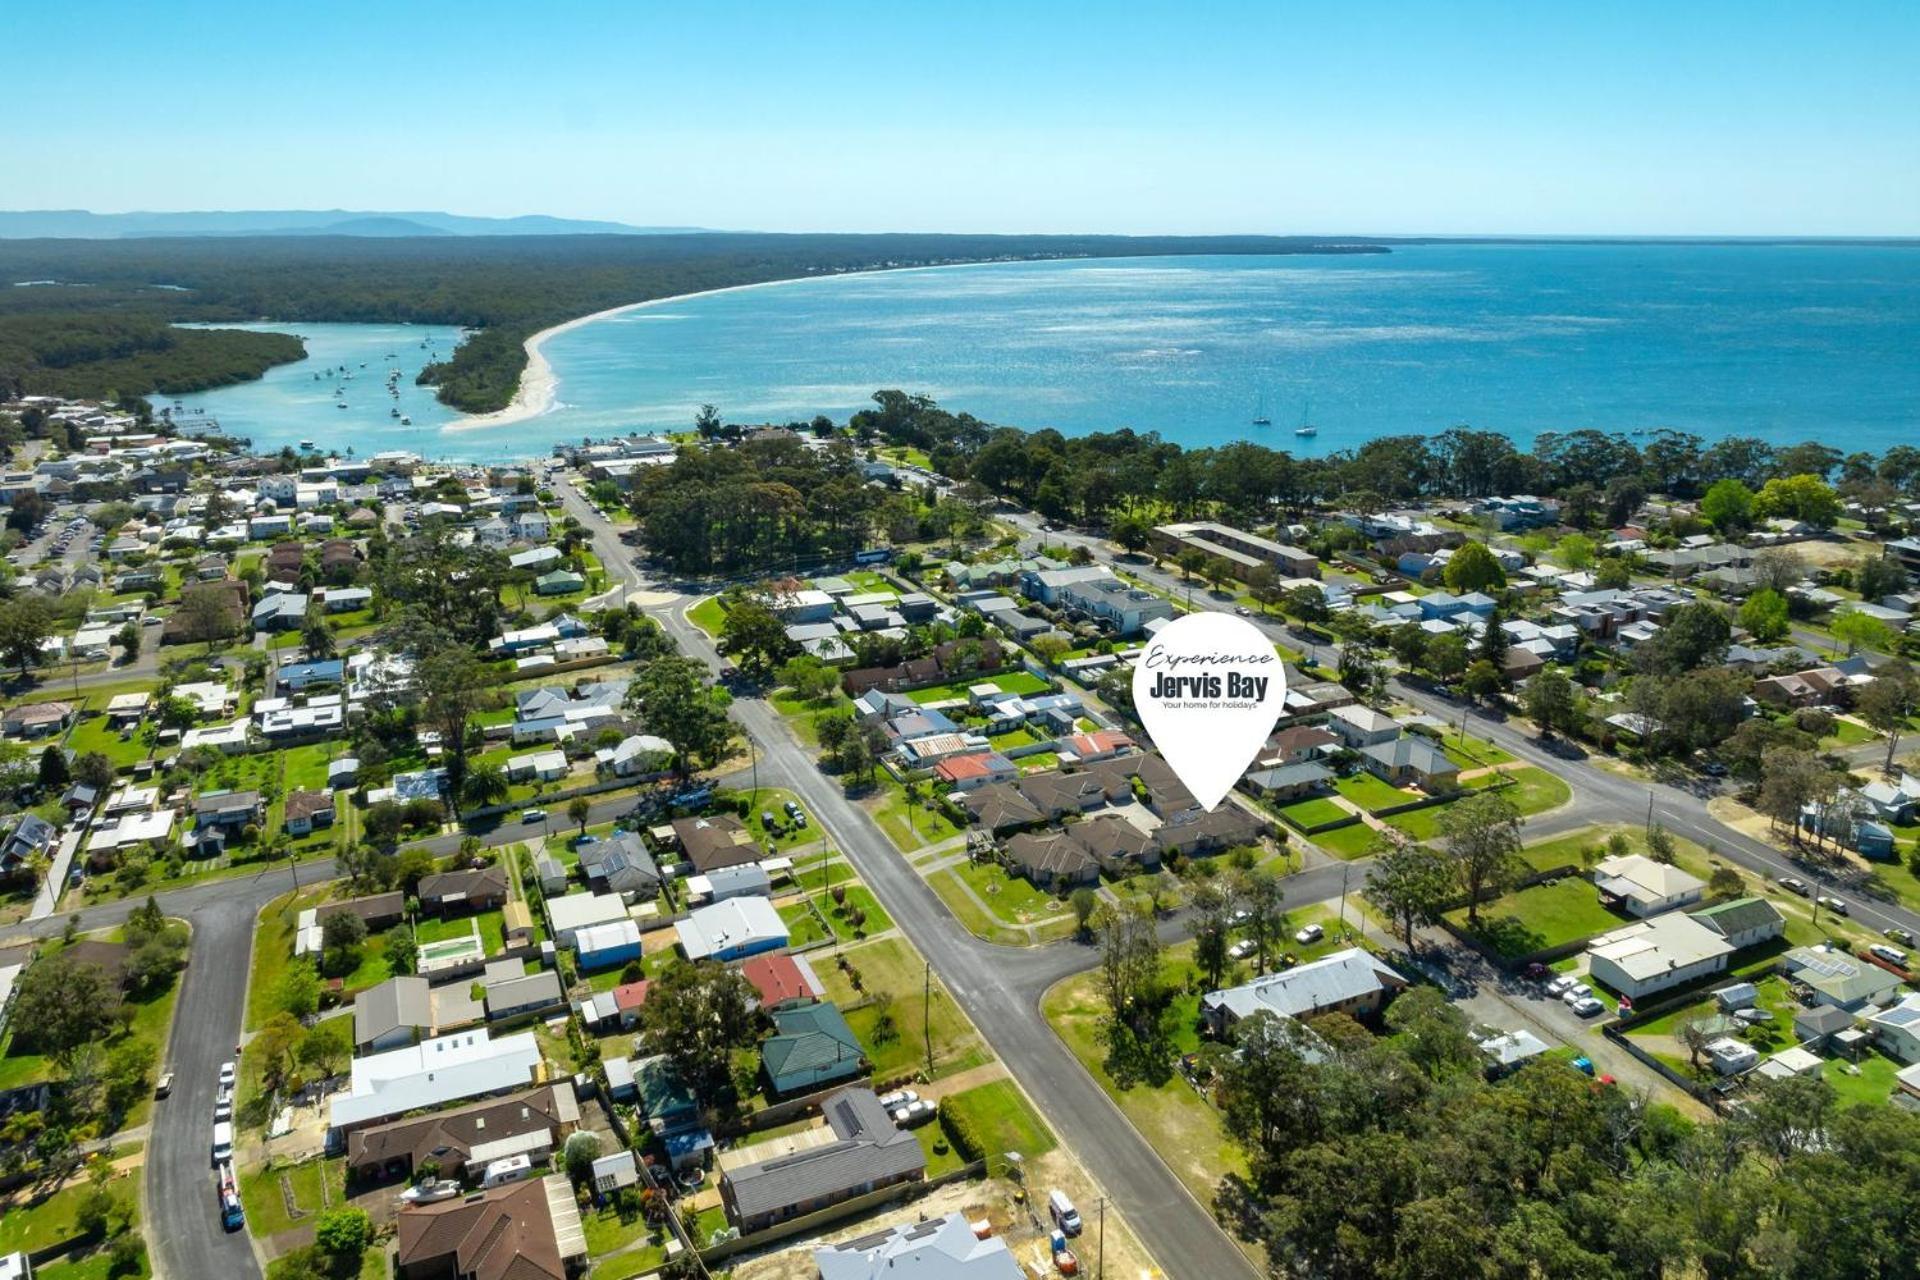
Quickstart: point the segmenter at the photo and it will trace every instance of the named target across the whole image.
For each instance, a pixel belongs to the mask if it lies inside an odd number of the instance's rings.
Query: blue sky
[[[0,29],[11,52],[0,114],[0,203],[17,209],[428,208],[496,215],[534,212],[650,223],[787,230],[1647,234],[1920,234],[1920,4],[1526,3],[849,4],[597,3],[70,3],[8,5]]]

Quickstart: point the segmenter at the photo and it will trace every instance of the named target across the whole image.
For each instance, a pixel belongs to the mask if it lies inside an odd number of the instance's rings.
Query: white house
[[[545,900],[555,942],[561,947],[573,947],[578,930],[596,925],[627,920],[629,915],[626,904],[618,894],[597,895],[589,893],[577,893]]]
[[[1628,854],[1605,858],[1596,865],[1592,877],[1603,898],[1610,899],[1629,915],[1642,918],[1695,903],[1702,898],[1706,886],[1704,881],[1676,867],[1639,854]]]
[[[1909,1064],[1920,1062],[1920,993],[1907,993],[1895,1004],[1869,1015],[1866,1021],[1880,1048],[1898,1061]]]
[[[501,1093],[535,1084],[543,1056],[531,1031],[493,1041],[483,1028],[427,1040],[417,1044],[353,1060],[350,1091],[332,1098],[328,1124],[334,1131],[344,1131],[414,1111],[442,1107],[461,1100]]]
[[[1652,993],[1687,983],[1709,974],[1723,971],[1734,949],[1720,934],[1684,914],[1673,913],[1638,922],[1592,939],[1587,950],[1590,976],[1613,990],[1637,1001]]]
[[[1332,708],[1326,726],[1340,737],[1347,746],[1355,749],[1392,741],[1401,734],[1401,725],[1393,717],[1363,706],[1351,705]]]

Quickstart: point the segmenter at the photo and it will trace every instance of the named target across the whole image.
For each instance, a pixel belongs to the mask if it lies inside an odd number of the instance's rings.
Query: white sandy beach
[[[602,319],[644,309],[681,302],[688,299],[828,279],[870,272],[843,272],[824,275],[795,277],[674,295],[615,307],[572,319],[535,333],[523,345],[529,359],[514,397],[506,408],[483,415],[472,415],[450,422],[440,430],[444,432],[460,432],[496,427],[522,422],[550,412],[556,405],[558,380],[543,353],[543,345],[554,336]]]

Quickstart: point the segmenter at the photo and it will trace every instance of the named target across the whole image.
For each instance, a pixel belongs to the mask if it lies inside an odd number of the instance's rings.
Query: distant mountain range
[[[319,210],[94,213],[83,210],[0,211],[0,239],[45,238],[82,239],[262,235],[383,237],[613,234],[636,235],[699,232],[697,227],[638,226],[610,221],[579,220],[541,215],[493,218],[434,212],[403,212]]]

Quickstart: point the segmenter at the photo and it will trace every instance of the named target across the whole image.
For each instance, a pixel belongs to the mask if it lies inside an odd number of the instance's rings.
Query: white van
[[[231,1160],[233,1155],[233,1131],[231,1122],[217,1122],[213,1127],[212,1154],[212,1164],[217,1167]]]
[[[485,1166],[482,1184],[484,1190],[518,1181],[530,1176],[532,1167],[530,1157],[523,1154],[494,1161]]]
[[[1068,1236],[1077,1236],[1083,1229],[1081,1217],[1072,1202],[1064,1192],[1055,1189],[1050,1192],[1048,1200],[1050,1214],[1057,1227]]]

